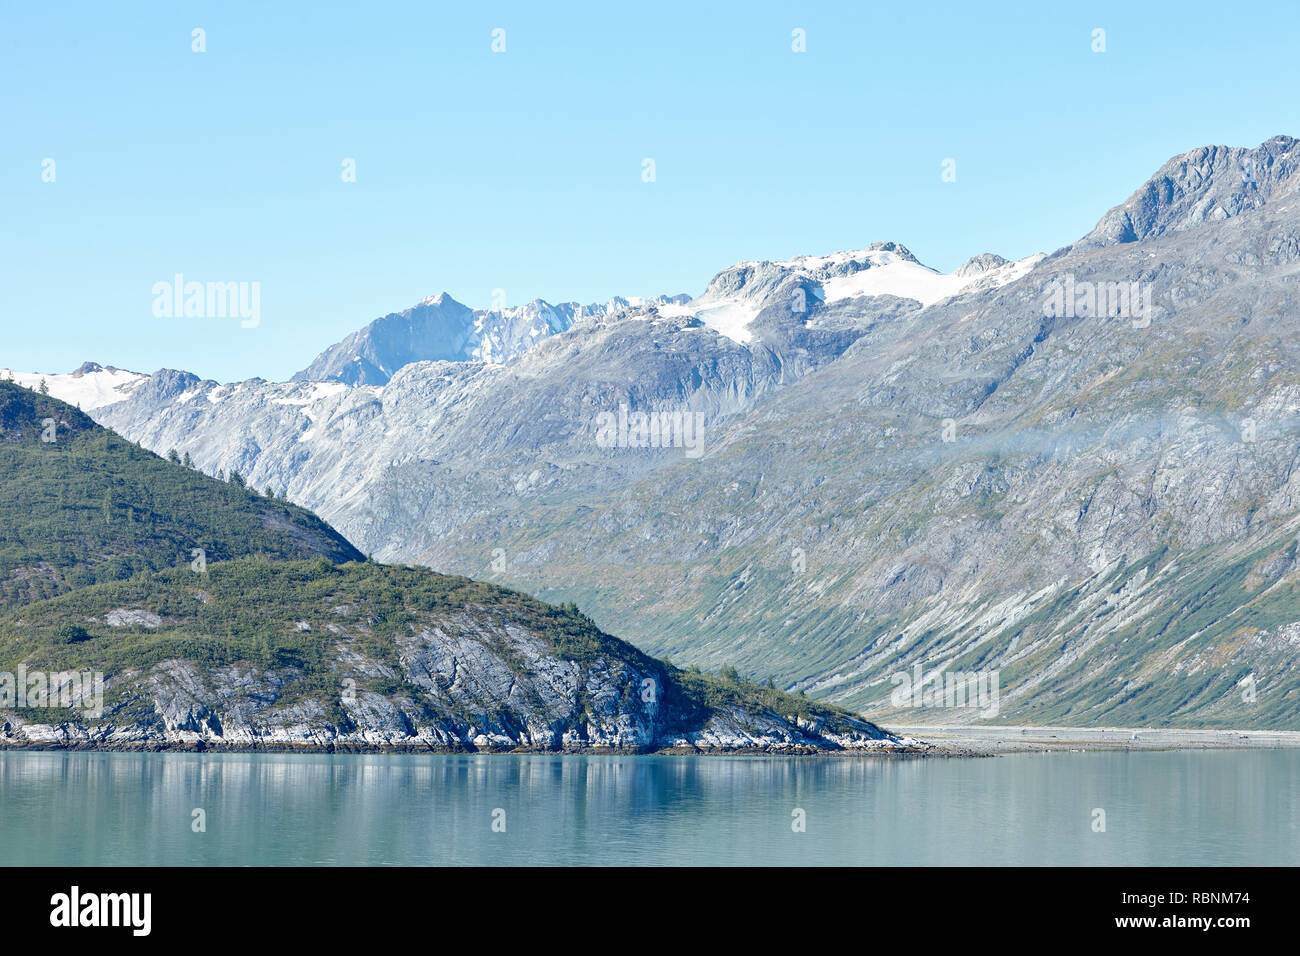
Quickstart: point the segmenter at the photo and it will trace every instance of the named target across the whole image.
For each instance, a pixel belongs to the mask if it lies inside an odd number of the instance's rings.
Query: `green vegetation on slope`
[[[87,415],[59,400],[0,380],[0,608],[48,598],[80,586],[126,579],[139,572],[188,565],[200,549],[209,563],[257,554],[276,559],[304,559],[319,555],[334,561],[358,560],[363,556],[341,536],[309,511],[231,483],[223,482],[151,453],[97,425]]]
[[[732,671],[720,677],[682,670],[650,657],[600,629],[573,606],[559,608],[497,586],[420,569],[356,561],[336,566],[323,559],[287,562],[248,557],[212,565],[205,574],[175,567],[125,580],[79,588],[67,594],[10,611],[0,619],[0,669],[15,670],[19,663],[45,671],[99,669],[110,677],[129,669],[142,671],[166,660],[185,659],[207,668],[243,663],[276,671],[289,680],[282,701],[314,697],[336,708],[340,685],[330,649],[340,639],[329,631],[331,623],[347,631],[353,650],[400,671],[396,635],[415,633],[437,612],[472,611],[522,626],[544,639],[559,658],[585,663],[609,661],[659,676],[665,702],[682,722],[703,724],[714,709],[731,707],[794,718],[853,716],[844,711],[742,680]],[[113,625],[106,618],[116,608],[157,615],[157,622]],[[391,698],[412,689],[377,678],[369,689]],[[492,649],[509,660],[510,649],[504,644]]]

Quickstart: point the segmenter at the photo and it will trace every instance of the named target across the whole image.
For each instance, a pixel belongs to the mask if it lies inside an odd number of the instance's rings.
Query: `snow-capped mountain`
[[[745,343],[755,337],[750,327],[763,307],[786,295],[793,313],[809,312],[810,298],[823,305],[864,297],[888,296],[915,301],[925,307],[965,291],[1000,286],[1023,276],[1045,256],[1040,253],[1013,263],[988,252],[970,259],[952,274],[943,274],[919,262],[906,247],[894,242],[876,242],[859,251],[843,251],[821,256],[801,256],[785,261],[744,261],[716,275],[702,295],[685,303],[659,306],[660,315],[695,317],[735,341]]]
[[[123,372],[122,391],[106,395],[93,405],[101,422],[161,453],[176,447],[207,472],[237,470],[258,487],[286,488],[295,501],[316,509],[369,550],[386,556],[429,551],[437,535],[452,532],[467,515],[492,509],[504,494],[539,494],[568,487],[616,488],[663,464],[655,458],[611,459],[591,441],[595,416],[625,404],[634,409],[682,408],[714,424],[747,412],[767,396],[836,359],[869,331],[910,328],[929,304],[1015,281],[1030,272],[1041,255],[1012,263],[992,254],[976,256],[950,276],[925,267],[902,245],[883,241],[864,249],[788,260],[737,263],[714,276],[700,296],[619,297],[591,306],[534,302],[514,310],[473,310],[443,294],[372,323],[328,350],[289,382],[218,383],[183,371],[162,370],[149,377]],[[454,460],[458,500],[449,500],[428,520],[413,519],[421,535],[403,543],[405,520],[381,501],[395,468],[436,469]],[[65,376],[46,376],[55,396],[71,395]],[[387,517],[360,519],[357,508],[379,507]],[[412,477],[410,488],[426,487],[430,476]]]
[[[0,378],[12,380],[27,388],[38,389],[43,381],[49,393],[61,400],[88,412],[124,400],[149,379],[148,375],[87,362],[71,373],[32,373],[0,368]]]
[[[632,409],[683,408],[713,424],[746,413],[767,396],[836,359],[868,331],[911,328],[928,303],[1011,282],[1029,272],[1039,256],[1014,264],[988,254],[971,260],[951,277],[926,268],[899,243],[876,243],[860,251],[774,262],[742,262],[718,273],[699,297],[618,298],[583,308],[535,302],[516,310],[474,311],[443,294],[374,323],[335,346],[287,383],[222,383],[167,369],[150,377],[131,400],[102,409],[101,421],[153,449],[186,452],[206,472],[237,470],[257,486],[287,489],[293,499],[316,509],[377,555],[424,553],[471,514],[492,510],[504,495],[618,487],[662,465],[657,458],[611,458],[593,444],[592,425],[598,414],[627,405]],[[435,509],[406,500],[407,490],[448,482],[449,498]],[[407,488],[390,496],[389,481],[398,469],[414,469]],[[428,518],[410,518],[419,540],[406,538],[408,504]],[[385,515],[361,518],[372,507]]]

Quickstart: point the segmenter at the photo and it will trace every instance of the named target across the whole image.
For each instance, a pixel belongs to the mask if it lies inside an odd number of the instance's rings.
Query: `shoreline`
[[[146,740],[102,742],[83,740],[21,740],[0,738],[0,752],[204,753],[211,754],[391,754],[523,756],[677,756],[710,757],[746,756],[912,758],[978,758],[1030,753],[1127,752],[1275,749],[1300,748],[1300,731],[1276,731],[1212,729],[1025,726],[919,725],[895,725],[881,729],[903,741],[902,745],[831,749],[811,747],[693,747],[635,748],[593,747],[561,748],[529,747],[432,747],[424,745],[268,743]]]
[[[1300,731],[1236,730],[1216,729],[1027,726],[1023,725],[989,726],[967,725],[882,725],[889,733],[914,738],[953,755],[995,756],[1022,753],[1107,751],[1112,752],[1139,752],[1208,750],[1281,749],[1300,748]]]
[[[719,748],[693,748],[679,747],[652,749],[593,747],[555,749],[538,747],[494,748],[443,748],[412,745],[366,745],[360,744],[326,745],[274,743],[264,744],[235,743],[225,744],[150,741],[102,743],[83,741],[0,741],[0,755],[9,752],[27,752],[245,754],[285,754],[352,755],[376,754],[453,756],[689,756],[693,757],[766,756],[808,757],[829,756],[869,757],[873,758],[975,756],[980,754],[961,754],[930,746],[926,742],[915,741],[899,746],[828,749],[809,747],[770,748],[758,747]]]

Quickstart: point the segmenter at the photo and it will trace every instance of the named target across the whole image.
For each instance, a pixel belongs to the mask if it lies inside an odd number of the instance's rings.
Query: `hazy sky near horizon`
[[[221,380],[287,378],[325,347],[377,317],[442,291],[480,308],[501,288],[509,305],[701,291],[714,273],[737,261],[825,253],[894,239],[943,272],[986,250],[1012,258],[1056,249],[1083,234],[1173,155],[1204,144],[1254,146],[1277,133],[1300,134],[1294,58],[1300,3],[1127,3],[901,4],[698,3],[611,4],[250,3],[4,3],[0,10],[0,367],[67,372],[87,359],[145,372],[172,366]],[[188,281],[260,282],[260,321],[155,316],[153,286],[179,273]],[[1105,53],[1093,52],[1093,29],[1105,29]],[[805,31],[806,53],[792,50],[794,29]],[[343,161],[355,160],[355,182],[344,182]],[[195,28],[204,30],[205,52],[193,52]],[[495,30],[504,30],[505,52],[492,51]],[[943,180],[944,160],[954,160],[955,182]]]

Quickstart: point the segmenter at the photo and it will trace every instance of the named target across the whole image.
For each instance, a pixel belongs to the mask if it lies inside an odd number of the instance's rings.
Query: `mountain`
[[[298,506],[207,477],[198,471],[176,465],[115,435],[64,402],[0,379],[0,533],[0,608],[53,596],[80,585],[127,578],[138,572],[189,565],[200,548],[211,562],[252,555],[294,560],[319,556],[340,562],[364,557],[327,524]]]
[[[84,411],[90,411],[125,399],[150,377],[145,375],[91,362],[87,362],[71,373],[57,374],[24,373],[0,368],[0,381],[8,380],[26,388],[36,390],[44,380],[49,394]]]
[[[0,745],[126,747],[186,746],[449,750],[513,749],[562,750],[806,751],[917,748],[848,713],[744,681],[733,673],[714,678],[657,661],[601,631],[575,608],[556,608],[499,587],[419,569],[376,565],[313,514],[136,447],[55,398],[2,381],[0,399]],[[48,706],[41,688],[62,688],[72,709]]]
[[[1288,172],[1271,185],[1267,202],[1254,208],[1217,207],[1192,227],[1053,254],[1018,282],[931,305],[910,325],[872,330],[830,365],[773,395],[752,413],[709,434],[710,454],[608,494],[548,503],[513,522],[528,531],[493,535],[485,525],[461,530],[467,540],[494,540],[510,558],[508,581],[532,591],[577,600],[600,620],[618,615],[625,634],[651,650],[706,664],[723,660],[875,715],[920,720],[971,720],[975,710],[905,710],[893,701],[897,678],[923,672],[998,673],[1001,721],[1300,727],[1300,690],[1294,649],[1300,637],[1296,415],[1300,401],[1296,178]],[[1149,315],[1050,314],[1053,284],[1094,292],[1116,282],[1138,282],[1154,301]],[[1137,194],[1170,197],[1153,209],[1152,222],[1180,223],[1205,200],[1151,187]],[[1274,140],[1243,155],[1258,168],[1284,169],[1295,142]],[[453,540],[421,557],[455,567],[479,557]],[[1227,195],[1224,181],[1206,178],[1210,196]]]
[[[156,373],[127,400],[97,411],[102,421],[152,447],[178,448],[208,470],[237,468],[259,486],[287,487],[291,499],[320,511],[350,536],[391,557],[421,554],[467,520],[509,518],[516,497],[567,493],[573,488],[611,489],[672,462],[672,456],[625,456],[596,447],[592,426],[600,414],[653,409],[701,414],[710,423],[746,412],[767,395],[843,354],[864,332],[909,321],[929,302],[950,292],[1000,285],[1032,267],[1037,256],[1015,264],[996,259],[948,277],[925,267],[897,243],[879,243],[859,252],[773,263],[742,263],[718,274],[701,296],[688,302],[664,301],[587,315],[567,332],[544,339],[507,365],[472,362],[408,362],[380,387],[327,381],[217,383],[172,370]]]
[[[494,365],[511,361],[544,338],[567,330],[582,315],[603,315],[628,307],[628,300],[616,299],[602,305],[581,306],[571,302],[553,306],[539,299],[520,307],[475,310],[461,304],[444,292],[400,313],[385,315],[321,353],[308,367],[293,376],[294,381],[338,381],[353,385],[384,385],[399,368],[416,361],[480,361]],[[661,296],[659,302],[676,301]]]
[[[158,377],[95,415],[152,448],[184,447],[206,467],[234,467],[279,485],[380,557],[484,577],[554,600],[570,600],[647,651],[712,668],[727,664],[867,713],[923,722],[977,719],[975,709],[927,710],[894,693],[917,666],[929,681],[952,671],[998,675],[1002,722],[1300,727],[1296,538],[1300,533],[1297,415],[1300,411],[1300,218],[1295,139],[1278,136],[1255,149],[1205,147],[1174,158],[1074,245],[1014,263],[983,253],[947,276],[925,268],[899,243],[780,262],[742,262],[718,274],[698,298],[585,317],[506,363],[419,361],[398,368],[383,388],[325,383],[194,385],[170,392]]]

